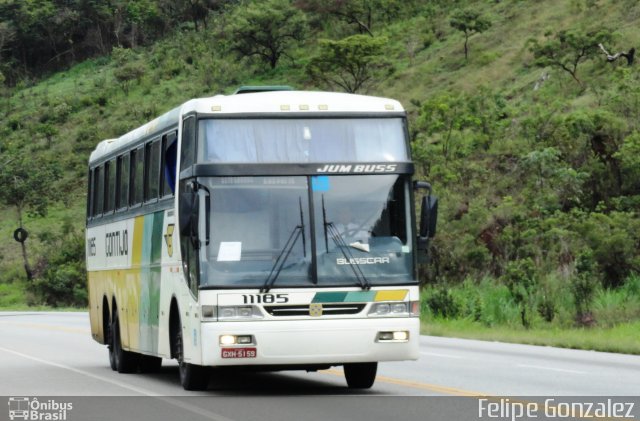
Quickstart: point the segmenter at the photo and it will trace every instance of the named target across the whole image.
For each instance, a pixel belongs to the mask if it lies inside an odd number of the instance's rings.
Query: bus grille
[[[340,304],[322,304],[320,314],[318,314],[318,307],[312,308],[314,306],[306,305],[272,306],[264,306],[264,309],[272,316],[278,317],[291,316],[322,316],[345,315],[352,315],[360,313],[364,308],[366,304],[360,303],[351,304],[342,303]]]

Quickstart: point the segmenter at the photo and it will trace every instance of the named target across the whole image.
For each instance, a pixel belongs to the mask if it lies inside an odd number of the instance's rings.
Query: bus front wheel
[[[206,390],[209,382],[209,374],[208,367],[192,364],[185,362],[183,358],[184,354],[183,336],[180,328],[176,335],[176,344],[175,348],[177,351],[177,358],[179,366],[180,381],[184,389],[191,391]]]
[[[344,364],[344,372],[348,387],[354,389],[366,389],[371,388],[375,380],[377,371],[377,362],[372,362],[370,363],[352,363]]]

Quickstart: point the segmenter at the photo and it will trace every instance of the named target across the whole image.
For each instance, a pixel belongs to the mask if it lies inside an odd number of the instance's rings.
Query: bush
[[[33,292],[36,303],[49,305],[55,307],[64,306],[83,307],[87,305],[86,274],[84,265],[77,262],[72,262],[49,267],[42,276],[34,280],[33,285]]]
[[[87,305],[86,272],[84,255],[85,249],[84,237],[81,233],[77,233],[69,221],[63,225],[61,233],[44,233],[40,238],[47,247],[45,255],[40,261],[38,265],[36,277],[33,282],[31,304],[45,304],[55,307],[64,306],[83,307]]]
[[[431,295],[427,297],[426,301],[433,315],[437,317],[450,318],[456,318],[459,314],[460,310],[460,306],[455,300],[449,289],[445,287],[442,287],[435,290]]]
[[[535,304],[535,292],[537,288],[538,280],[533,260],[529,258],[508,262],[503,280],[506,285],[514,300],[520,308],[521,322],[523,327],[527,328],[531,327],[533,314],[533,308]]]
[[[581,253],[578,257],[576,267],[576,274],[571,281],[572,291],[574,298],[576,310],[576,322],[582,326],[592,326],[595,322],[592,312],[592,304],[594,295],[599,281],[594,273],[594,259],[591,250]]]

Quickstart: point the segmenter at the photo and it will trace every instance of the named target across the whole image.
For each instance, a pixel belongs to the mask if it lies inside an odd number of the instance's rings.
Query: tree
[[[305,15],[300,10],[293,8],[288,0],[268,0],[264,2],[253,1],[245,7],[238,7],[233,14],[230,27],[231,37],[231,48],[243,57],[257,56],[262,60],[269,64],[271,68],[275,68],[282,55],[287,56],[287,51],[293,43],[300,42],[305,38],[308,29]]]
[[[530,258],[526,258],[520,260],[510,261],[507,265],[502,279],[508,288],[511,295],[519,308],[522,326],[528,329],[531,327],[533,310],[535,302],[535,294],[539,286],[539,282],[537,274],[535,270],[535,262]]]
[[[576,273],[571,280],[571,288],[576,310],[576,321],[579,326],[589,326],[595,323],[592,311],[593,300],[598,283],[597,276],[594,269],[595,261],[593,253],[590,249],[587,249],[578,256],[576,264]]]
[[[0,53],[3,53],[7,45],[14,40],[15,36],[15,29],[10,22],[2,21],[0,23]]]
[[[146,71],[146,65],[140,60],[138,60],[134,52],[130,49],[116,47],[113,49],[112,56],[115,65],[114,76],[119,83],[125,95],[128,95],[131,83],[135,80],[140,82]]]
[[[19,228],[24,230],[24,218],[26,214],[33,216],[45,216],[51,202],[57,200],[57,194],[52,184],[60,177],[59,169],[54,162],[17,153],[6,154],[1,158],[0,167],[0,204],[15,208]],[[29,281],[34,277],[29,261],[25,242],[21,242],[22,254],[26,274]]]
[[[465,36],[464,50],[465,56],[465,60],[468,60],[468,39],[474,34],[483,32],[487,30],[491,27],[491,23],[488,19],[483,17],[478,11],[470,9],[465,9],[463,10],[455,10],[451,18],[450,24],[453,28],[463,32]]]
[[[455,156],[457,151],[463,148],[464,132],[471,129],[480,132],[481,121],[468,106],[475,100],[467,95],[461,94],[453,95],[446,93],[431,98],[423,103],[415,126],[427,136],[431,138],[431,142],[434,146],[440,144],[442,151],[442,155],[447,162]],[[489,124],[495,125],[495,121]],[[488,108],[485,103],[485,109]]]
[[[47,141],[47,147],[51,149],[52,139],[60,133],[57,127],[47,122],[41,124],[36,127],[36,132],[44,137]]]
[[[356,25],[359,34],[367,34],[372,37],[374,36],[372,29],[374,20],[381,20],[399,15],[401,7],[406,7],[405,2],[399,2],[391,0],[298,0],[295,5],[305,11],[316,13],[325,19],[330,16],[332,16],[350,25]]]
[[[364,35],[354,35],[338,41],[326,40],[320,41],[320,54],[312,59],[307,66],[307,72],[312,79],[331,85],[336,85],[348,92],[354,93],[367,88],[388,76],[393,72],[393,67],[384,57],[383,47],[387,42],[386,38],[374,38]]]
[[[594,31],[585,31],[581,29],[574,29],[572,30],[562,30],[556,33],[550,38],[550,34],[546,34],[547,39],[541,42],[535,39],[529,40],[530,46],[530,50],[533,54],[535,59],[535,64],[540,67],[546,67],[548,66],[557,67],[569,73],[574,80],[582,87],[585,87],[576,74],[579,64],[599,54],[599,44],[605,44],[610,42],[612,38],[610,31],[601,29]]]

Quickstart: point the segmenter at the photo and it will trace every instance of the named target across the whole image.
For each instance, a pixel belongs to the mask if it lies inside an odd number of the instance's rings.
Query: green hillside
[[[611,55],[640,45],[640,3],[631,0],[437,1],[354,0],[347,2],[314,0],[253,2],[249,1],[203,2],[200,17],[173,22],[161,12],[168,2],[145,0],[146,13],[130,20],[131,29],[138,28],[139,42],[115,41],[107,56],[94,51],[78,64],[68,56],[54,69],[35,56],[19,57],[20,23],[1,57],[5,82],[0,100],[0,180],[9,183],[11,163],[23,159],[35,171],[50,171],[41,178],[51,199],[46,217],[25,214],[24,226],[31,233],[27,245],[36,280],[25,282],[21,249],[11,236],[18,224],[16,209],[0,196],[0,307],[28,304],[77,305],[85,298],[82,260],[87,156],[100,140],[120,135],[191,98],[233,92],[239,85],[286,84],[297,88],[342,90],[326,78],[344,76],[346,67],[359,59],[372,78],[357,92],[396,98],[404,104],[410,115],[413,154],[420,179],[431,181],[440,200],[439,230],[431,251],[431,264],[420,271],[424,289],[423,312],[427,320],[442,320],[426,329],[439,334],[454,330],[467,335],[500,327],[517,330],[599,329],[636,330],[640,319],[640,82],[639,63],[620,58],[610,62],[598,43]],[[294,34],[284,39],[277,61],[251,49],[258,41],[243,43],[244,38],[290,26]],[[637,337],[619,350],[640,353],[640,341]],[[338,51],[357,51],[356,57],[346,54],[341,62]],[[468,55],[465,59],[465,26],[468,30]],[[10,11],[0,8],[0,16],[6,20]],[[459,320],[456,327],[443,320]]]

